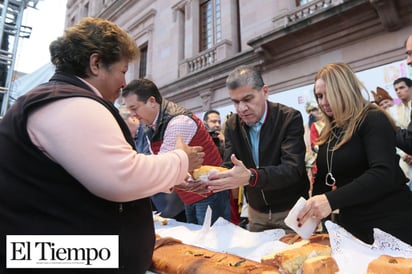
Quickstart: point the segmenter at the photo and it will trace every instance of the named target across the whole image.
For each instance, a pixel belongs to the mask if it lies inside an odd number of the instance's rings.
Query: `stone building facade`
[[[231,105],[225,85],[225,80],[229,72],[237,66],[245,64],[259,67],[271,94],[277,94],[313,83],[314,74],[323,66],[331,62],[342,61],[348,63],[356,71],[366,70],[405,59],[404,43],[408,35],[412,33],[412,6],[408,0],[244,0],[67,0],[66,27],[76,23],[83,17],[90,16],[106,18],[116,23],[128,32],[136,41],[142,51],[141,58],[131,65],[127,76],[128,80],[141,77],[149,78],[157,84],[163,96],[197,113],[213,108],[220,108]]]

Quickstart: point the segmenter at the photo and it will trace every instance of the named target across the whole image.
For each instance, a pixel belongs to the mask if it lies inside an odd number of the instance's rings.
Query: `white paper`
[[[156,233],[162,237],[172,237],[180,240],[184,243],[208,249],[214,251],[229,253],[260,262],[260,258],[279,249],[279,244],[283,246],[286,244],[276,241],[285,235],[284,229],[273,229],[260,232],[251,232],[229,222],[221,217],[210,227],[211,215],[211,210],[207,209],[203,226],[193,224],[181,223],[171,219],[166,226],[155,223]]]
[[[300,228],[298,225],[297,217],[299,213],[305,205],[307,200],[302,197],[301,196],[294,206],[290,211],[288,215],[285,219],[284,221],[286,225],[287,225],[291,228],[300,236],[304,239],[308,239],[313,233],[317,227],[319,220],[314,218],[312,218],[308,219]]]

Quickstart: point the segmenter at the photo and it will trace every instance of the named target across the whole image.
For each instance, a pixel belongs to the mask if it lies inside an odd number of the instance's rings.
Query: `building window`
[[[140,47],[140,54],[139,71],[139,78],[144,78],[147,74],[147,53],[148,49],[147,42],[146,44]]]
[[[222,38],[221,23],[221,13],[220,0],[204,0],[200,2],[200,51],[202,51],[213,47],[216,43],[220,42]]]

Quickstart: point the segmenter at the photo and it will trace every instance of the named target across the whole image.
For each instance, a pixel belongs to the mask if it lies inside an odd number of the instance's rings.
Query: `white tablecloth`
[[[155,223],[156,233],[162,237],[172,237],[180,240],[184,243],[201,247],[214,251],[225,252],[247,258],[255,261],[260,262],[261,257],[283,249],[289,246],[277,240],[285,234],[284,230],[280,229],[269,230],[261,232],[250,232],[225,220],[220,218],[210,227],[210,221],[206,220],[203,226],[178,222],[172,219],[168,220],[168,225],[163,225],[158,222]],[[375,242],[371,245],[363,243],[337,224],[327,221],[326,225],[330,238],[332,253],[340,269],[339,274],[355,274],[366,273],[367,266],[370,261],[384,254],[399,257],[412,258],[412,247],[406,244],[394,237],[378,229],[374,229],[374,234]]]

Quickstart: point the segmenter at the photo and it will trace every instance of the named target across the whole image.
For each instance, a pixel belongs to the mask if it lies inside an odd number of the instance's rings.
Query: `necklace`
[[[332,174],[333,160],[335,149],[334,149],[339,142],[344,132],[342,129],[339,134],[340,135],[336,135],[336,141],[334,146],[332,150],[330,150],[330,144],[332,140],[331,136],[335,135],[332,133],[328,140],[327,145],[326,155],[327,171],[328,171],[325,177],[325,184],[328,186],[332,187],[332,191],[336,189],[336,180]],[[329,151],[331,151],[330,161],[329,159]]]

